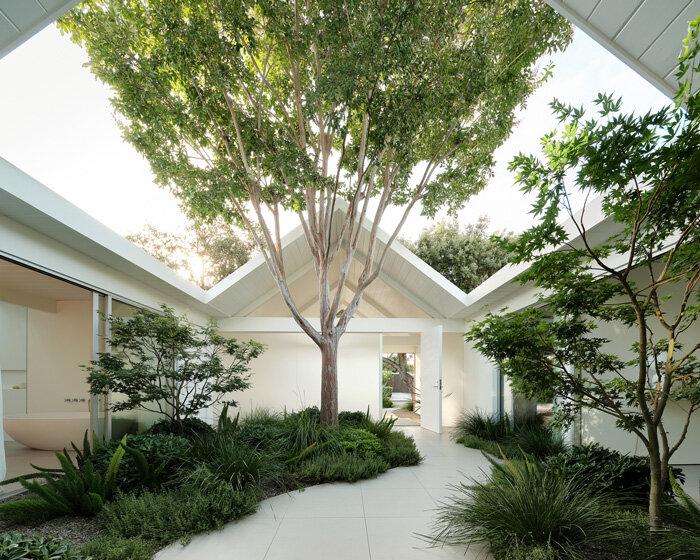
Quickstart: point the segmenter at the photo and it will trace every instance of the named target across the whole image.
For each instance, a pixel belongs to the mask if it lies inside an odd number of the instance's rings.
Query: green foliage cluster
[[[558,396],[557,423],[569,423],[583,407],[610,415],[618,427],[637,436],[650,458],[650,527],[661,530],[663,494],[671,458],[684,442],[700,404],[700,347],[696,335],[700,309],[700,95],[691,85],[700,70],[699,17],[691,22],[679,63],[677,104],[641,114],[623,114],[622,100],[600,93],[594,102],[597,115],[554,99],[550,106],[562,126],[542,138],[542,156],[519,154],[510,164],[524,193],[535,196],[532,212],[538,220],[509,245],[514,263],[526,266],[518,280],[539,290],[536,303],[522,310],[491,312],[472,326],[465,337],[488,358],[497,363],[515,390],[527,397],[547,402]],[[665,415],[670,410],[681,413],[681,428],[671,435]],[[579,212],[571,204],[575,196],[592,204]],[[594,225],[589,217],[599,211],[601,216]]]
[[[362,428],[356,429],[349,429],[340,431],[340,442],[342,449],[346,452],[357,456],[363,458],[380,455],[382,448],[381,440],[375,435]]]
[[[184,438],[190,438],[198,436],[202,434],[211,434],[215,430],[208,424],[199,418],[193,417],[183,418],[179,423],[166,418],[158,421],[148,428],[147,433],[154,434],[165,434],[178,435]]]
[[[452,435],[457,442],[469,447],[479,449],[496,456],[503,454],[512,458],[522,458],[523,453],[540,459],[562,453],[566,448],[563,438],[557,431],[542,424],[536,417],[518,418],[511,419],[507,414],[500,417],[486,414],[479,410],[463,412],[460,416],[455,430]]]
[[[175,435],[146,432],[146,433],[128,436],[126,440],[127,448],[120,465],[119,474],[115,482],[117,489],[123,492],[133,491],[143,487],[155,489],[170,481],[172,477],[176,476],[183,460],[190,452],[191,444],[187,439]],[[102,443],[94,448],[91,455],[91,460],[96,470],[102,473],[106,471],[110,458],[118,448],[121,442],[111,441]],[[130,450],[137,450],[143,457],[136,453]]]
[[[155,493],[146,491],[140,494],[124,494],[103,508],[97,518],[97,523],[109,537],[123,539],[139,539],[162,546],[176,541],[187,542],[194,534],[220,528],[227,522],[255,512],[259,498],[255,494],[237,491],[224,482],[207,487],[194,487],[184,486]]]
[[[110,316],[103,319],[109,323],[111,352],[98,354],[98,358],[87,368],[91,394],[121,393],[125,398],[110,405],[114,412],[139,408],[160,414],[177,427],[177,434],[182,436],[185,422],[196,431],[198,426],[193,417],[199,410],[220,402],[235,404],[229,394],[249,387],[249,363],[264,351],[264,346],[254,341],[242,342],[219,335],[215,321],[203,327],[196,325],[183,316],[177,316],[171,308],[163,304],[159,313],[140,308],[129,318]],[[167,431],[172,427],[160,426]]]
[[[617,538],[621,528],[613,518],[614,505],[604,497],[594,494],[575,481],[545,469],[541,463],[527,459],[520,461],[506,459],[503,463],[490,459],[492,466],[491,475],[482,480],[473,480],[453,486],[453,496],[440,508],[435,526],[434,541],[450,544],[487,544],[497,560],[535,558],[563,558],[574,557],[592,544]]]
[[[564,478],[575,479],[586,485],[594,493],[609,494],[622,503],[639,506],[643,506],[648,502],[650,489],[649,470],[649,458],[644,456],[630,456],[607,448],[596,443],[574,447],[565,453],[547,457],[545,461],[546,468],[561,474]],[[672,471],[678,480],[684,481],[681,469],[673,467]],[[673,490],[669,479],[664,492],[673,496]]]
[[[488,220],[484,216],[474,225],[468,225],[463,231],[456,221],[452,222],[443,221],[423,230],[415,242],[404,242],[411,251],[462,290],[468,293],[508,263],[510,259],[510,252],[504,245],[503,241],[512,239],[513,235],[491,235],[487,234]]]
[[[0,560],[90,560],[90,558],[85,558],[69,545],[58,540],[36,536],[28,537],[15,533],[8,533],[0,535]]]
[[[77,466],[66,452],[56,454],[61,466],[57,469],[40,469],[43,484],[35,480],[30,480],[20,477],[19,481],[30,494],[30,498],[13,501],[0,504],[0,515],[7,519],[19,521],[27,519],[35,520],[65,515],[94,516],[114,494],[120,465],[125,452],[126,435],[113,453],[103,475],[96,470],[90,458],[90,447],[85,447],[79,455],[79,462]],[[87,435],[85,439],[87,445]]]
[[[148,224],[140,231],[127,235],[127,239],[138,245],[147,252],[174,270],[187,273],[190,280],[204,289],[210,288],[248,261],[254,244],[248,235],[219,220],[212,224],[192,224],[180,233],[173,233],[159,229],[152,224]],[[196,254],[201,260],[201,269],[193,268],[192,259]]]
[[[305,483],[314,484],[327,482],[340,481],[354,482],[361,479],[373,478],[386,471],[391,467],[389,463],[381,457],[374,455],[363,457],[356,454],[344,452],[336,455],[324,454],[319,454],[302,463],[298,470],[299,479]]]

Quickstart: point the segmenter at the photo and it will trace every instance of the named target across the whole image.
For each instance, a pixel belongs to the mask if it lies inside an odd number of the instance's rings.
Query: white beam
[[[397,318],[368,318],[354,317],[349,323],[347,332],[364,333],[420,333],[430,328],[442,325],[443,332],[458,333],[463,333],[465,329],[464,321],[460,320],[437,319],[431,318],[427,319],[417,318],[413,319]],[[232,317],[218,321],[218,331],[223,332],[259,332],[282,333],[286,332],[297,333],[302,331],[292,317]],[[307,318],[314,328],[320,328],[319,318]]]

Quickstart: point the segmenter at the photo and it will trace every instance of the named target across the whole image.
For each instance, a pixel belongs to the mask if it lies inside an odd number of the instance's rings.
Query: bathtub
[[[31,448],[45,450],[56,450],[71,449],[71,442],[75,442],[79,449],[81,448],[85,432],[90,428],[90,412],[56,412],[54,413],[36,413],[17,416],[5,416],[3,420],[4,424],[4,429],[14,440]]]

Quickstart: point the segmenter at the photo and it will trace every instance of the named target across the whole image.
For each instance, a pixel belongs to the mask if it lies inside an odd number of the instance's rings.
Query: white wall
[[[646,449],[638,437],[616,427],[614,418],[601,412],[593,411],[584,411],[582,415],[581,436],[584,443],[595,441],[623,452],[646,455]],[[612,340],[604,350],[618,355],[625,359],[631,359],[633,354],[630,348],[638,339],[636,330],[627,328],[622,325],[610,324],[601,324],[593,334]],[[693,415],[686,439],[672,457],[671,462],[675,464],[700,464],[700,414],[697,410]],[[688,403],[669,401],[663,417],[663,421],[669,438],[670,445],[674,444],[681,431]],[[678,341],[683,345],[677,352],[677,356],[691,348],[700,338],[700,325],[697,321],[689,330],[682,334]],[[676,310],[676,303],[680,300],[682,292],[682,282],[660,294],[671,297],[666,303],[662,303],[662,309],[675,314]],[[655,341],[665,337],[665,332],[654,316],[648,319]],[[646,272],[636,271],[633,279],[641,286],[648,282]],[[637,375],[633,366],[624,371],[625,375],[632,379]]]
[[[297,410],[303,407],[320,405],[320,386],[321,356],[318,348],[305,333],[221,333],[227,336],[243,340],[252,339],[267,345],[266,351],[252,363],[251,389],[232,394],[243,413],[261,407],[277,410]],[[371,415],[380,416],[380,404],[379,400],[381,380],[379,334],[347,333],[341,338],[338,357],[339,410],[365,411],[369,405]]]
[[[464,405],[464,343],[462,333],[444,333],[443,338],[443,364],[442,368],[443,386],[442,416],[443,426],[448,427],[455,426]]]
[[[88,364],[92,357],[92,301],[57,301],[57,313],[50,313],[34,309],[28,309],[27,364],[27,413],[70,411],[88,411],[88,402],[65,402],[66,398],[88,398],[88,386],[86,380],[86,372],[79,366]]]

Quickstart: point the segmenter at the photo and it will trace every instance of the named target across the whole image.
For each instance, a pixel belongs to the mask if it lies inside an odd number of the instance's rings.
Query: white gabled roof
[[[695,19],[700,12],[700,0],[546,0],[546,2],[669,97],[673,96],[677,88],[674,76],[683,39],[687,36],[688,21]],[[696,91],[700,84],[695,84]]]
[[[4,56],[38,32],[76,5],[81,0],[0,0],[0,59]]]
[[[5,216],[88,256],[113,269],[126,274],[159,291],[214,315],[220,315],[217,311],[204,305],[205,291],[184,279],[171,269],[135,245],[101,223],[19,169],[0,157],[0,222]],[[42,262],[26,262],[80,284],[84,284],[84,279],[71,277],[72,270],[56,270]],[[25,261],[24,255],[6,254],[6,243],[0,243],[0,254]],[[99,290],[102,286],[86,286]]]
[[[394,240],[379,278],[384,283],[401,294],[431,317],[440,318],[450,318],[463,311],[467,295],[399,242]],[[230,316],[245,315],[278,293],[276,282],[269,271],[262,255],[258,255],[208,291],[206,301]],[[313,262],[302,227],[298,226],[282,239],[285,268],[288,282],[292,283],[313,268]],[[366,218],[362,225],[363,229],[357,254],[360,263],[364,262],[363,247],[367,247],[372,223]],[[347,205],[339,200],[336,205],[333,236],[337,239]],[[379,253],[389,239],[389,234],[380,229],[377,235]]]

